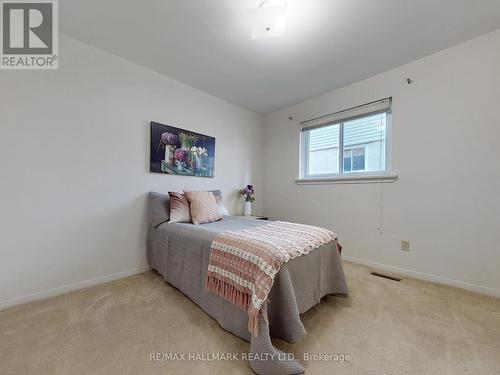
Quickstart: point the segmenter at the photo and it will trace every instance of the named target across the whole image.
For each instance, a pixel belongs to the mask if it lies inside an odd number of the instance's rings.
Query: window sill
[[[398,175],[393,173],[365,173],[359,174],[352,173],[354,174],[336,175],[338,176],[315,178],[308,178],[296,179],[295,183],[299,185],[309,185],[332,184],[336,184],[377,183],[393,183],[398,179]]]

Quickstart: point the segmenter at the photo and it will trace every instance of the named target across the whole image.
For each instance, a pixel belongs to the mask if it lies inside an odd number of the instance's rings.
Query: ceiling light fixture
[[[267,38],[283,35],[286,27],[287,15],[287,0],[262,0],[257,9],[249,9],[249,14],[251,19],[252,33],[252,39]]]

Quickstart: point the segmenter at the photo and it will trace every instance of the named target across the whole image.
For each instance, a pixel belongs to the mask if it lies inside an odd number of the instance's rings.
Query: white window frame
[[[348,110],[338,112],[311,120],[301,122],[299,142],[299,177],[295,180],[297,184],[351,183],[394,182],[399,177],[392,170],[392,113],[391,108],[392,98],[387,98],[379,101],[372,102],[361,106],[354,107]],[[377,171],[358,171],[344,172],[343,168],[344,136],[343,138],[344,123],[357,118],[365,117],[377,114],[378,113],[386,113],[385,156],[385,170]],[[319,128],[338,124],[340,128],[339,133],[339,173],[335,173],[308,175],[307,170],[309,163],[309,154],[308,150],[309,134],[308,129]]]

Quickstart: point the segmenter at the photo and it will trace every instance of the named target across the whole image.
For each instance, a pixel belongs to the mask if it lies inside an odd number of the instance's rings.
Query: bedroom
[[[296,0],[280,1],[158,1],[136,2],[66,0],[30,2],[2,1],[0,76],[0,228],[0,374],[156,374],[160,373],[357,374],[493,374],[499,372],[500,316],[500,129],[500,1],[396,1]],[[281,223],[300,223],[308,233],[289,242],[299,251],[275,262],[258,310],[248,313],[249,295],[240,284],[225,282],[227,295],[215,286],[226,280],[218,278],[206,286],[212,252],[223,236],[247,233],[252,241],[282,249],[293,227]],[[203,206],[209,201],[211,216],[193,206],[188,197]],[[251,266],[240,257],[241,270]]]

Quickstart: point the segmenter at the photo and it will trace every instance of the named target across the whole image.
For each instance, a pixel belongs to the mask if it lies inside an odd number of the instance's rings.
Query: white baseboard
[[[26,295],[6,300],[0,302],[0,310],[2,310],[17,305],[37,300],[48,298],[76,290],[131,276],[145,272],[151,269],[148,265],[139,267],[87,280]],[[500,298],[500,290],[447,278],[384,264],[380,263],[347,256],[343,256],[342,259],[353,263],[388,272],[393,272],[405,276],[407,276],[426,281],[438,283],[460,288]]]
[[[107,282],[116,280],[138,274],[148,271],[151,268],[147,265],[103,276],[74,283],[38,292],[2,301],[0,301],[0,311],[13,306],[37,300],[48,298],[76,290],[100,284]]]
[[[347,261],[383,271],[396,273],[397,274],[423,280],[460,288],[479,293],[495,297],[500,298],[500,290],[465,282],[416,271],[366,260],[347,256],[342,256],[342,259]]]

